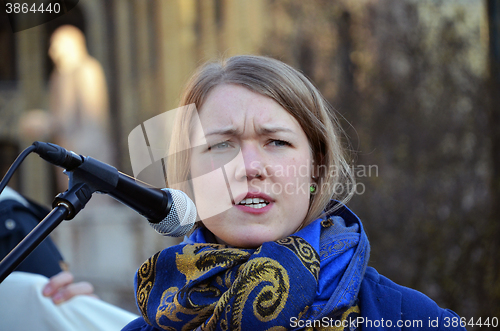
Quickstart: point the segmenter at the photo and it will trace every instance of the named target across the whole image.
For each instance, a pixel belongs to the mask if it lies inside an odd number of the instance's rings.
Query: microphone
[[[70,186],[72,180],[86,183],[95,191],[107,194],[131,208],[149,220],[150,225],[159,233],[163,235],[176,237],[183,236],[191,230],[196,220],[196,209],[192,200],[183,191],[167,188],[163,189],[155,188],[146,183],[120,172],[110,165],[92,158],[83,156],[67,150],[55,144],[37,141],[33,143],[35,153],[45,160],[72,173],[70,177]]]

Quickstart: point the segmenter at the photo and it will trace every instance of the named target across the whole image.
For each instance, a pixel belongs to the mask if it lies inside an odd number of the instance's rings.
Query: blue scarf
[[[351,312],[359,313],[357,297],[369,255],[369,244],[360,221],[347,207],[342,206],[333,213],[317,220],[287,238],[265,243],[257,249],[239,249],[211,242],[213,237],[205,228],[199,228],[182,243],[159,252],[145,262],[139,269],[135,280],[137,305],[147,323],[161,330],[278,330],[291,328],[291,319],[304,321],[318,320],[324,317],[343,319]]]

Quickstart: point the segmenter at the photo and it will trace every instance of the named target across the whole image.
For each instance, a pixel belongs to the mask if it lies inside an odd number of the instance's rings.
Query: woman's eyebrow
[[[256,129],[257,133],[263,135],[263,134],[267,134],[281,132],[288,132],[294,134],[296,133],[291,129],[287,127],[279,126],[262,126]],[[220,128],[209,131],[205,133],[205,137],[216,135],[238,135],[241,131],[232,126],[229,127],[221,128]]]
[[[238,130],[232,126],[228,127],[216,129],[215,129],[206,133],[205,132],[205,137],[211,136],[214,135],[236,135],[238,132]]]
[[[260,134],[267,134],[271,133],[284,132],[295,133],[294,131],[289,128],[281,126],[261,126],[261,127],[257,129],[257,133]]]

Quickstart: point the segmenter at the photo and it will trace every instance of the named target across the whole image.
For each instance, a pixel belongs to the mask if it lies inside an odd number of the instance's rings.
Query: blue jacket
[[[423,294],[417,291],[397,284],[385,277],[379,274],[374,268],[368,267],[361,285],[360,291],[358,296],[361,313],[363,319],[358,319],[359,325],[363,331],[376,330],[430,330],[434,331],[445,330],[465,330],[465,328],[458,327],[460,324],[459,316],[450,310],[441,308],[433,301]],[[130,331],[154,331],[156,329],[146,323],[141,316],[127,325],[123,330]]]
[[[0,196],[0,260],[2,260],[30,232],[49,212],[46,208],[26,199],[10,188],[6,187]],[[50,238],[48,236],[15,270],[39,274],[43,275],[49,278],[62,271],[60,263],[63,259],[60,253]]]
[[[368,267],[365,274],[358,296],[360,303],[361,316],[365,319],[362,324],[362,330],[431,330],[435,331],[440,330],[466,330],[460,326],[460,319],[458,315],[450,310],[441,308],[432,300],[420,292],[397,284],[385,277],[379,274],[374,268]]]

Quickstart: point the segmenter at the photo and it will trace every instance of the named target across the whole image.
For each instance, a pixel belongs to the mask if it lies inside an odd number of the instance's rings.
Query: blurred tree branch
[[[356,150],[358,166],[377,165],[378,175],[357,178],[366,188],[365,193],[354,197],[350,204],[363,221],[372,244],[371,264],[395,281],[422,291],[442,305],[453,309],[464,317],[499,316],[498,286],[500,258],[498,252],[500,201],[500,125],[498,86],[488,89],[487,45],[482,44],[481,23],[485,3],[473,2],[408,1],[395,0],[333,1],[321,0],[300,2],[289,0],[272,1],[271,9],[276,20],[263,53],[274,56],[300,69],[313,80],[343,120],[344,129]],[[488,94],[498,99],[488,101]]]

